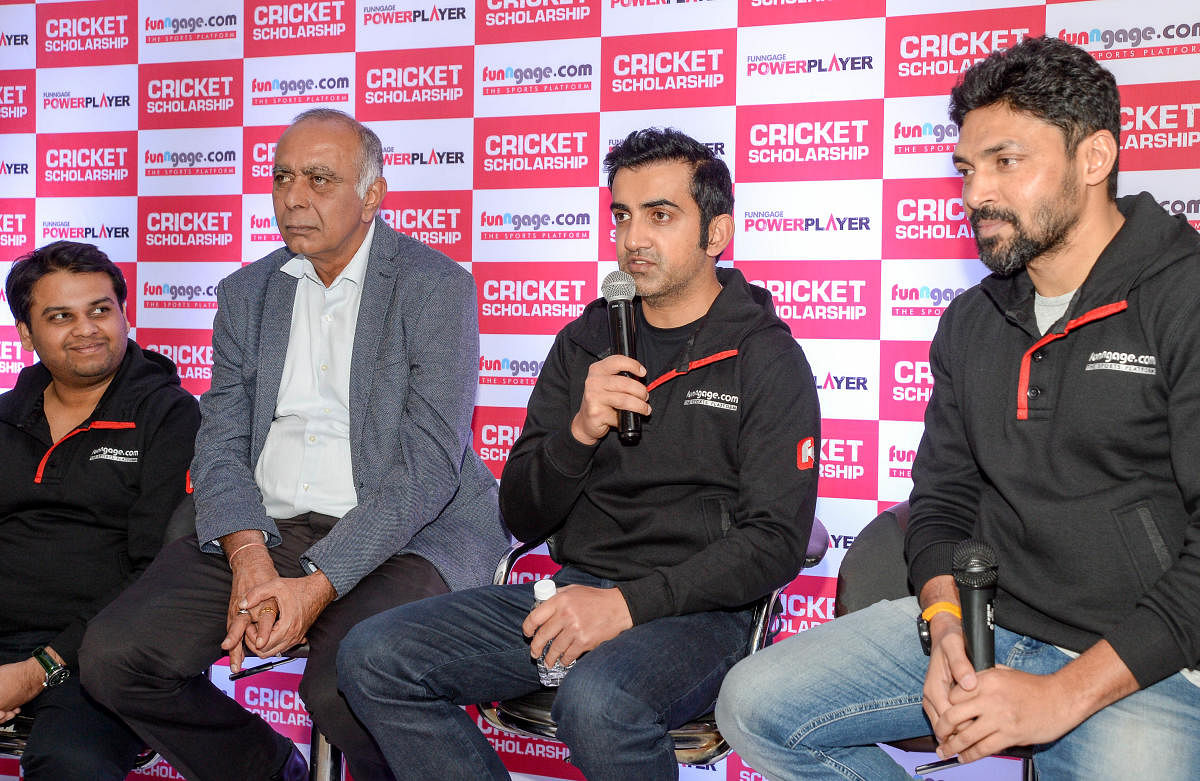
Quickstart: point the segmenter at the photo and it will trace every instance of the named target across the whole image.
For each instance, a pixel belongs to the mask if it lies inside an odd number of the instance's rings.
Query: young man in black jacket
[[[124,310],[126,287],[120,270],[94,245],[59,241],[14,262],[5,289],[24,348],[37,353],[40,362],[21,371],[14,389],[0,396],[0,640],[0,722],[23,711],[36,717],[21,763],[25,779],[59,781],[123,780],[143,743],[112,714],[93,702],[79,687],[77,655],[87,621],[139,576],[160,548],[169,516],[185,494],[186,474],[200,417],[195,399],[182,388],[173,363],[130,342]]]
[[[984,262],[994,273],[947,308],[930,350],[934,387],[916,460],[906,552],[915,598],[881,603],[795,637],[738,666],[726,680],[717,713],[722,729],[740,754],[769,779],[909,777],[873,743],[934,733],[940,755],[971,761],[1015,745],[1036,745],[1035,767],[1047,779],[1133,778],[1191,779],[1200,765],[1200,678],[1188,668],[1200,662],[1200,468],[1200,235],[1182,218],[1170,218],[1148,193],[1115,200],[1121,117],[1116,81],[1085,52],[1054,38],[1034,38],[974,65],[951,95],[951,117],[961,129],[953,160],[963,177],[963,199]],[[974,536],[999,554],[994,668],[976,673],[965,652],[963,622],[951,568],[955,544]]]
[[[714,268],[732,236],[732,188],[728,169],[705,146],[676,131],[645,130],[632,133],[607,156],[620,267],[636,279],[639,360],[611,354],[606,306],[598,300],[558,335],[530,398],[525,426],[509,457],[500,487],[501,512],[513,533],[524,541],[554,534],[553,556],[561,565],[558,594],[533,610],[532,584],[490,587],[425,600],[364,621],[345,639],[339,655],[339,681],[352,706],[386,752],[393,773],[400,779],[508,779],[508,774],[485,738],[458,705],[526,694],[539,688],[535,657],[571,665],[554,704],[554,717],[574,763],[590,781],[675,778],[678,771],[668,730],[710,709],[725,671],[746,653],[751,603],[792,579],[803,562],[816,504],[818,409],[811,369],[763,290],[748,284],[737,271]],[[614,433],[620,409],[644,415],[641,443],[625,447]]]

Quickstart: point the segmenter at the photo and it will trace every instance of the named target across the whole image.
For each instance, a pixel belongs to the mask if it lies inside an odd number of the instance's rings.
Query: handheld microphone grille
[[[998,578],[997,554],[991,546],[978,540],[964,540],[955,547],[952,564],[956,581],[965,586],[978,589],[991,587],[996,585]]]
[[[607,275],[603,281],[601,287],[603,297],[608,301],[632,301],[636,294],[636,283],[631,275],[621,270],[615,270]]]

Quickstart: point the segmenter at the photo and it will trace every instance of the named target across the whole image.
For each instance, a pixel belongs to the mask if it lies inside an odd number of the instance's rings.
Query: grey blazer
[[[303,555],[326,574],[340,597],[388,558],[399,553],[415,553],[433,563],[452,590],[486,584],[509,539],[498,514],[495,480],[471,447],[471,423],[478,369],[478,330],[474,283],[470,274],[442,254],[394,230],[377,218],[365,276],[350,365],[350,447],[358,504]],[[214,321],[212,383],[200,402],[202,417],[192,468],[198,537],[205,551],[219,554],[215,539],[238,530],[262,529],[272,546],[280,541],[277,525],[265,512],[253,472],[272,422],[287,349],[297,279],[279,270],[295,253],[282,248],[222,279],[217,291],[218,310]]]

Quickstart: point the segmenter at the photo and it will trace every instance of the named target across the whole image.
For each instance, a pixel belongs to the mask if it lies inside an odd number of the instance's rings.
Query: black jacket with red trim
[[[0,634],[39,637],[74,667],[86,622],[144,571],[162,544],[166,523],[185,493],[186,475],[200,416],[196,400],[181,387],[173,362],[130,341],[120,368],[89,419],[53,444],[41,402],[51,374],[40,362],[21,371],[14,389],[0,396],[0,572]]]
[[[793,579],[803,562],[816,503],[819,409],[811,369],[785,324],[776,316],[768,292],[747,282],[737,270],[717,269],[723,289],[668,373],[649,382],[652,415],[644,421],[640,444],[623,447],[613,431],[596,446],[583,446],[570,434],[570,423],[579,408],[589,365],[610,353],[607,311],[603,299],[593,303],[558,335],[530,398],[524,429],[511,451],[500,485],[500,509],[511,531],[522,540],[554,533],[553,556],[557,561],[618,582],[636,625],[661,616],[742,607]]]
[[[1007,279],[992,275],[949,305],[930,350],[934,389],[926,411],[924,436],[913,469],[912,514],[906,544],[912,582],[917,588],[936,575],[950,574],[953,545],[972,535],[990,543],[998,551],[1000,580],[996,603],[996,622],[1013,631],[1080,652],[1106,638],[1143,687],[1200,661],[1200,236],[1182,217],[1170,218],[1148,193],[1117,201],[1127,221],[1101,255],[1062,319],[1042,337],[1035,326],[1033,285],[1025,271]]]

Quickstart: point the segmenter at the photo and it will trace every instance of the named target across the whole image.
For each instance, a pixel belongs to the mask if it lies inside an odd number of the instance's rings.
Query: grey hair
[[[365,197],[367,190],[374,181],[382,176],[383,165],[382,144],[375,132],[343,111],[330,108],[313,108],[296,115],[289,128],[304,121],[313,120],[338,122],[354,130],[358,137],[360,146],[359,153],[359,175],[354,189],[360,198]]]

